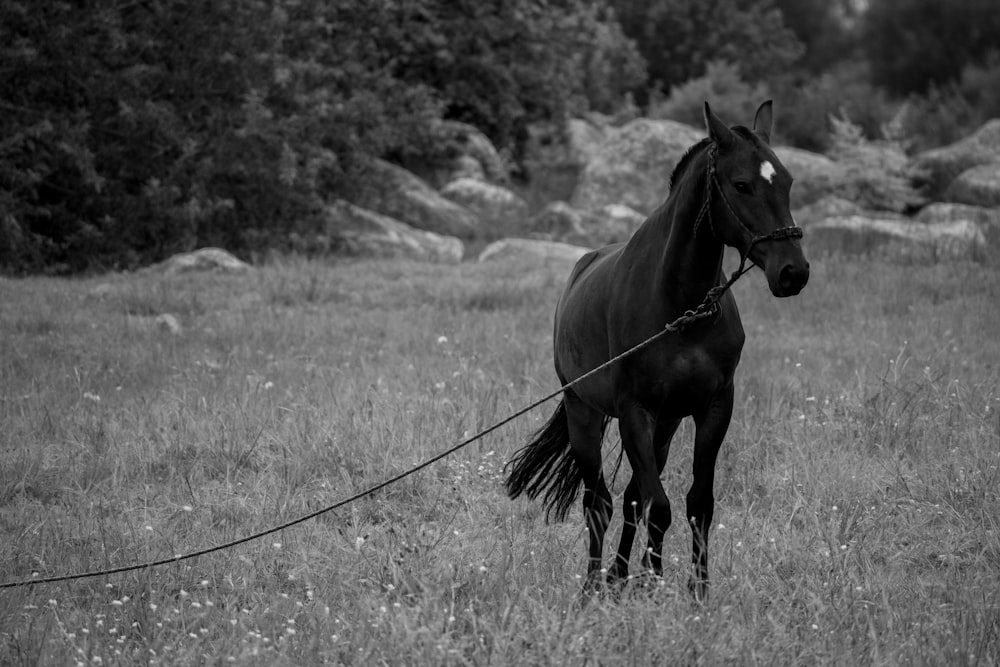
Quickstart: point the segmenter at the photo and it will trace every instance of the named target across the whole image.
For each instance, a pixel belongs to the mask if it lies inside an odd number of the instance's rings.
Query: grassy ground
[[[545,407],[428,470],[344,509],[248,545],[151,571],[0,591],[0,663],[5,664],[585,664],[999,664],[1000,660],[1000,268],[980,265],[894,266],[871,260],[818,260],[808,289],[797,299],[773,300],[757,271],[735,286],[749,337],[737,381],[737,409],[718,469],[710,601],[697,605],[685,592],[690,535],[686,526],[674,525],[665,544],[668,567],[663,583],[581,605],[585,534],[577,510],[566,524],[544,525],[539,506],[506,500],[501,485],[503,463],[549,415]],[[326,505],[408,468],[555,387],[550,355],[550,313],[569,267],[369,262],[327,264],[289,260],[256,269],[250,277],[130,275],[71,281],[43,279],[0,281],[0,578],[7,581],[164,558],[258,531]],[[663,478],[676,508],[689,481],[691,426],[683,425]],[[154,320],[163,313],[175,314],[184,330],[175,336]],[[617,436],[605,447],[609,469],[617,458]],[[619,496],[628,477],[622,472],[613,485]]]

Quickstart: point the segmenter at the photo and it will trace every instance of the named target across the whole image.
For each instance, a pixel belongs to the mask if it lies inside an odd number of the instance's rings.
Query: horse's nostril
[[[795,288],[800,289],[805,285],[808,280],[809,274],[808,262],[805,265],[801,267],[791,264],[784,266],[779,273],[779,285],[785,289],[791,289]]]

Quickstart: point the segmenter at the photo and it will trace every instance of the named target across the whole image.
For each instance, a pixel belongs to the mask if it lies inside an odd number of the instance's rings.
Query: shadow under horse
[[[617,555],[608,573],[609,583],[626,580],[630,555],[639,520],[645,520],[649,539],[642,565],[653,573],[662,576],[662,541],[672,519],[671,507],[660,480],[672,439],[682,419],[691,416],[696,426],[693,456],[693,481],[686,497],[686,516],[692,528],[692,575],[688,586],[698,600],[707,595],[709,534],[714,508],[713,484],[717,456],[731,420],[734,400],[734,375],[746,337],[732,292],[725,291],[709,316],[664,336],[567,390],[551,419],[507,465],[506,490],[511,497],[543,498],[548,518],[564,519],[583,485],[583,512],[590,538],[587,584],[590,589],[602,585],[602,553],[605,534],[613,512],[612,499],[602,471],[602,441],[610,418],[618,419],[622,445],[633,471],[623,499],[624,524]],[[767,100],[756,112],[752,130],[742,126],[728,127],[704,104],[707,137],[686,151],[671,176],[669,196],[627,241],[589,252],[577,262],[555,310],[554,365],[561,383],[570,383],[662,330],[667,324],[702,305],[710,290],[724,282],[723,265],[724,245],[738,249],[742,259],[763,268],[771,292],[778,297],[796,296],[808,282],[809,270],[790,211],[791,176],[770,147],[772,104]]]

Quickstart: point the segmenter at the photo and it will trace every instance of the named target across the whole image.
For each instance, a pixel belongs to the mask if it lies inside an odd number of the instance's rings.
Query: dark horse
[[[730,422],[734,400],[734,378],[745,337],[733,293],[724,292],[711,315],[664,337],[567,390],[547,425],[507,465],[506,489],[511,498],[544,496],[548,518],[564,519],[583,483],[583,511],[590,538],[587,586],[600,585],[603,541],[613,511],[611,495],[603,477],[601,445],[609,419],[618,418],[622,445],[634,473],[623,495],[624,525],[616,559],[608,573],[610,583],[627,579],[631,548],[640,517],[646,520],[649,542],[642,564],[656,575],[662,575],[662,540],[671,522],[671,506],[660,481],[673,435],[683,417],[692,416],[696,426],[693,457],[693,481],[686,497],[686,514],[693,531],[691,591],[700,600],[708,591],[708,538],[714,510],[713,482],[717,455]],[[808,282],[809,270],[790,211],[789,195],[792,178],[769,146],[773,110],[768,100],[756,112],[753,129],[727,126],[704,104],[708,136],[685,153],[671,176],[669,197],[627,241],[589,252],[577,262],[555,312],[554,368],[565,385],[662,330],[666,324],[701,305],[708,291],[723,280],[722,262],[725,245],[738,249],[744,258],[763,268],[771,292],[778,297],[796,296]]]

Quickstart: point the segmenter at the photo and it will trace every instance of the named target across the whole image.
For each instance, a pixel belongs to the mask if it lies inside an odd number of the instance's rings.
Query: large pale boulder
[[[521,228],[528,215],[528,206],[524,199],[506,188],[471,178],[461,178],[447,184],[440,193],[450,200],[466,208],[478,217],[481,227],[494,231]]]
[[[583,213],[561,199],[547,203],[544,208],[529,219],[527,226],[527,230],[529,234],[550,240],[559,240],[574,235],[581,236],[585,234]]]
[[[460,262],[465,247],[459,239],[413,228],[395,219],[363,208],[339,199],[324,210],[324,233],[331,251],[352,256],[379,257],[396,257],[448,263]]]
[[[627,240],[645,220],[646,216],[622,204],[608,204],[595,211],[581,211],[562,201],[550,203],[529,221],[528,230],[533,236],[593,248],[608,244]]]
[[[986,240],[982,231],[978,225],[968,220],[961,220],[930,225],[919,222],[894,218],[879,219],[860,215],[843,217],[832,217],[808,226],[805,231],[804,244],[808,252],[821,253],[875,255],[895,259],[918,261],[934,261],[952,259],[978,259],[985,253]]]
[[[1000,252],[1000,208],[989,208],[953,203],[933,203],[922,209],[914,218],[918,221],[926,224],[935,225],[944,223],[965,222],[971,223],[979,227],[982,231],[989,249],[992,253]]]
[[[942,198],[946,201],[966,204],[983,207],[1000,207],[1000,161],[994,163],[981,165],[965,170],[954,179],[945,191]]]
[[[193,251],[174,255],[163,261],[148,268],[153,271],[159,271],[167,275],[199,271],[208,271],[228,273],[244,273],[251,269],[250,265],[240,260],[230,253],[220,248],[206,247]]]
[[[916,168],[924,174],[923,183],[931,196],[936,196],[945,191],[952,181],[965,171],[977,166],[1000,162],[1000,117],[989,121],[970,136],[946,146],[925,151],[914,157],[913,162]]]
[[[470,238],[479,234],[480,226],[475,215],[464,207],[448,199],[435,190],[427,183],[408,170],[380,159],[372,159],[365,167],[365,186],[353,199],[357,205],[397,220],[417,229],[460,238]]]
[[[793,217],[797,225],[804,227],[827,218],[836,217],[845,217],[857,215],[861,215],[863,211],[862,207],[855,202],[835,195],[827,195],[811,203],[793,210]]]
[[[620,127],[609,130],[608,136],[583,169],[570,202],[574,207],[587,211],[596,211],[608,204],[622,204],[642,213],[649,214],[665,200],[669,192],[670,176],[677,162],[687,150],[704,136],[703,132],[687,125],[673,121],[638,118]]]
[[[560,242],[533,239],[513,238],[508,238],[491,243],[479,254],[478,262],[511,260],[526,257],[536,259],[539,263],[554,262],[573,264],[589,251],[589,248]]]
[[[793,147],[778,146],[773,149],[776,155],[795,180],[791,192],[791,204],[793,209],[809,205],[825,197],[839,193],[844,186],[846,171],[844,167],[828,157],[817,153]]]

